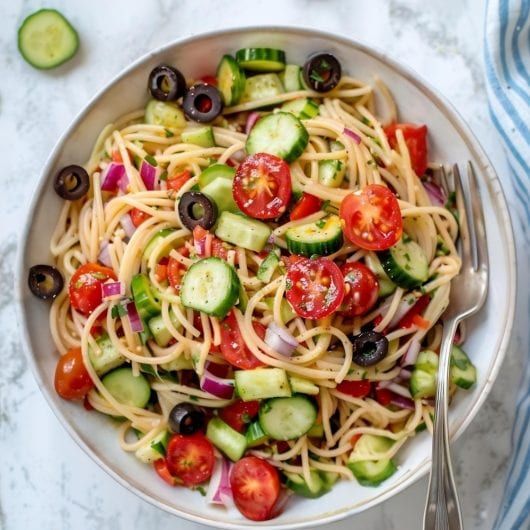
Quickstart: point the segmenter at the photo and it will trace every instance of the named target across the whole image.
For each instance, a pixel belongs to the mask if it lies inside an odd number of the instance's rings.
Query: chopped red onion
[[[419,341],[414,338],[411,342],[405,354],[401,360],[401,366],[411,366],[415,364],[419,353],[421,349],[421,345]]]
[[[131,238],[134,233],[136,230],[136,228],[132,221],[132,220],[129,214],[127,213],[122,216],[120,220],[120,223],[125,232],[127,236],[127,237]]]
[[[101,242],[100,247],[100,251],[98,257],[98,261],[104,265],[108,267],[112,267],[112,264],[108,247],[109,243],[107,240],[105,240]]]
[[[361,137],[358,135],[353,131],[347,128],[344,128],[343,133],[347,136],[354,140],[356,144],[360,144],[361,142]]]
[[[132,331],[135,332],[141,333],[144,329],[142,321],[138,313],[134,302],[129,302],[126,306],[127,315],[131,326]]]
[[[401,369],[398,378],[404,381],[406,381],[410,380],[411,376],[411,374],[410,370],[405,369]]]
[[[433,182],[428,181],[422,183],[433,206],[444,206],[446,202],[446,196],[444,190],[437,184]]]
[[[140,175],[145,185],[147,190],[152,190],[156,189],[157,182],[158,178],[158,168],[149,163],[145,158],[141,163],[140,170]]]
[[[283,356],[290,357],[298,345],[298,341],[296,339],[285,327],[277,325],[273,320],[267,328],[265,336],[265,343]]]
[[[414,304],[417,298],[413,294],[409,294],[404,297],[400,302],[396,311],[388,326],[390,330],[395,327],[403,317],[411,308]]]
[[[393,394],[390,403],[398,407],[405,409],[411,410],[415,410],[415,406],[414,401],[409,398],[396,394]]]
[[[245,134],[249,134],[252,129],[257,121],[260,117],[260,113],[258,112],[252,112],[248,115],[247,120],[245,126]]]
[[[111,282],[105,283],[101,285],[102,295],[104,299],[108,299],[116,297],[123,296],[125,292],[124,284],[120,281]]]
[[[118,184],[119,188],[120,191],[124,193],[128,193],[129,189],[129,180],[128,176],[125,171],[124,173]]]
[[[402,396],[402,397],[411,398],[411,395],[409,390],[403,386],[391,381],[390,384],[385,387],[386,388],[396,394]]]
[[[103,171],[101,175],[101,189],[104,191],[109,191],[114,192],[118,187],[124,176],[126,177],[126,174],[124,165],[120,163],[111,162]]]
[[[211,233],[207,233],[204,239],[204,257],[211,257],[212,249],[212,245],[213,237]]]
[[[200,379],[200,388],[204,391],[220,399],[230,399],[233,397],[234,389],[234,380],[221,378],[215,375],[208,370],[208,366],[206,366],[203,374]]]
[[[224,458],[216,459],[216,462],[212,476],[209,483],[206,499],[208,503],[217,504],[223,504],[227,507],[231,504],[232,492],[229,479],[231,464]]]

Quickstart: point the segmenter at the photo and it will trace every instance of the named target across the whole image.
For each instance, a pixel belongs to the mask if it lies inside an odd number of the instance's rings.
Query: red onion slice
[[[294,336],[284,327],[277,325],[273,320],[267,328],[265,336],[265,343],[283,356],[290,357],[298,345],[298,342]]]
[[[257,121],[260,117],[261,116],[259,112],[252,112],[248,115],[247,120],[245,126],[245,134],[249,134],[252,129]]]
[[[358,135],[353,131],[347,128],[344,128],[343,133],[344,134],[352,139],[353,139],[356,144],[360,144],[361,142],[361,137]]]
[[[427,181],[422,183],[433,206],[444,206],[446,202],[447,198],[446,198],[444,190],[437,184],[433,182]]]
[[[230,399],[233,397],[234,389],[234,380],[221,378],[215,375],[208,370],[206,366],[204,373],[200,379],[200,388],[204,391],[220,399]]]
[[[111,298],[123,296],[125,292],[124,284],[118,280],[113,282],[109,282],[101,285],[102,295],[104,299],[111,299]]]
[[[138,313],[134,302],[129,302],[126,306],[127,315],[131,326],[132,331],[135,332],[141,333],[144,329],[142,321]]]
[[[104,265],[108,267],[112,267],[112,264],[108,247],[109,243],[107,240],[105,240],[101,242],[100,247],[100,251],[98,257],[98,261]]]
[[[140,171],[140,175],[145,185],[147,190],[152,190],[156,189],[157,180],[158,174],[158,168],[150,163],[145,159],[141,162]]]
[[[415,364],[419,353],[421,349],[421,343],[416,339],[412,339],[408,349],[404,355],[401,360],[401,366],[411,366]]]
[[[390,403],[398,407],[414,411],[415,410],[415,406],[414,401],[409,398],[407,398],[397,394],[394,394],[391,399]]]
[[[231,504],[232,496],[232,492],[229,479],[231,464],[224,458],[216,459],[216,462],[212,476],[210,480],[206,497],[207,502],[213,504],[222,504],[227,507]]]
[[[125,214],[120,218],[120,223],[126,234],[128,238],[131,238],[134,233],[136,230],[136,228],[132,221],[132,220],[129,214]]]
[[[105,191],[115,192],[120,184],[120,182],[126,174],[124,165],[119,163],[111,162],[103,171],[101,175],[101,189]]]

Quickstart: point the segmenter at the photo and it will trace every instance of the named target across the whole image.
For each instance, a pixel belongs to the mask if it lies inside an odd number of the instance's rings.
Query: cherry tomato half
[[[159,477],[171,486],[176,486],[178,483],[178,479],[171,474],[168,468],[166,459],[162,458],[155,461],[153,465],[154,468]]]
[[[304,318],[317,319],[329,315],[339,308],[344,296],[344,282],[342,274],[338,266],[329,259],[321,257],[316,259],[300,259],[288,267],[287,278],[286,297],[296,313]]]
[[[137,227],[141,225],[144,221],[151,217],[150,215],[137,208],[133,208],[129,213],[132,222],[135,227]]]
[[[221,323],[220,327],[221,333],[221,343],[220,348],[223,356],[227,362],[236,367],[245,370],[253,369],[264,365],[248,348],[245,343],[237,323],[237,320],[233,312],[230,312]],[[266,330],[264,326],[257,322],[253,322],[254,329],[260,338],[264,338]]]
[[[347,238],[358,247],[369,250],[385,250],[398,242],[402,234],[402,219],[398,202],[394,194],[384,186],[376,184],[372,184],[360,191],[346,196],[343,200],[340,207],[340,216],[344,223],[344,232]]]
[[[346,262],[340,267],[343,275],[345,284],[345,294],[341,309],[342,313],[347,316],[354,317],[364,314],[372,308],[377,303],[379,289],[379,285],[376,277],[368,267],[359,262]]]
[[[292,210],[290,214],[290,220],[293,221],[301,219],[319,211],[321,207],[322,201],[317,197],[313,195],[307,193],[303,193],[301,198],[297,201]]]
[[[224,421],[234,429],[239,432],[243,432],[248,424],[256,417],[259,411],[259,401],[248,401],[246,402],[238,400],[224,408],[221,409],[220,414],[221,419]]]
[[[366,397],[370,393],[371,389],[371,384],[369,380],[359,380],[353,381],[345,380],[336,386],[336,390],[340,392],[356,398],[361,398]]]
[[[183,484],[187,486],[192,486],[201,484],[209,479],[213,470],[215,459],[213,447],[210,441],[201,433],[194,433],[196,434],[186,436],[178,434],[174,434],[170,439],[167,448],[166,460],[168,469],[172,475],[182,480]]]
[[[180,189],[192,176],[191,172],[188,170],[186,170],[169,178],[168,178],[166,182],[168,190],[179,191]]]
[[[84,365],[82,355],[81,348],[78,347],[69,349],[66,354],[62,355],[58,361],[55,372],[54,384],[57,394],[63,398],[68,400],[83,399],[86,395],[94,386],[89,374]]]
[[[102,302],[102,292],[101,287],[103,283],[110,279],[115,280],[117,279],[112,269],[93,263],[87,263],[79,267],[71,278],[69,286],[69,292],[70,302],[73,308],[84,315],[90,315]]]
[[[388,125],[384,130],[388,138],[390,146],[395,149],[397,145],[396,132],[397,128],[402,131],[409,153],[412,167],[417,176],[420,177],[424,175],[427,168],[428,151],[427,144],[427,126],[406,123]]]
[[[231,470],[230,481],[235,505],[244,516],[251,520],[260,521],[270,519],[274,512],[274,508],[280,493],[280,483],[278,471],[266,461],[254,456],[247,456],[238,461]]]
[[[292,191],[290,170],[288,164],[278,157],[265,153],[257,153],[246,158],[238,167],[233,182],[233,193],[234,199],[241,211],[253,218],[262,219],[273,219],[284,213],[290,200]]]

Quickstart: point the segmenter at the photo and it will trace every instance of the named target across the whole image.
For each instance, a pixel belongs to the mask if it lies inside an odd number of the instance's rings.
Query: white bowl
[[[213,72],[221,55],[248,46],[270,46],[286,50],[290,62],[301,64],[312,51],[327,50],[338,56],[346,72],[360,79],[369,80],[376,74],[390,86],[405,121],[428,123],[430,133],[431,159],[464,165],[469,159],[473,162],[480,180],[490,251],[491,276],[489,297],[483,310],[470,322],[466,349],[478,368],[478,382],[473,390],[459,392],[451,407],[450,425],[453,436],[459,435],[471,421],[486,397],[496,377],[506,349],[513,319],[515,292],[515,263],[513,237],[508,212],[500,183],[484,152],[466,125],[450,104],[418,78],[416,74],[383,54],[356,42],[317,31],[286,28],[246,28],[206,34],[174,42],[141,58],[120,74],[87,104],[58,142],[45,165],[31,204],[21,242],[16,277],[16,290],[23,342],[37,382],[58,418],[73,438],[97,464],[124,486],[149,502],[175,515],[219,528],[249,528],[258,525],[243,518],[239,513],[208,505],[197,492],[166,486],[151,469],[120,449],[114,424],[103,415],[86,412],[81,405],[60,399],[53,389],[53,376],[57,358],[48,327],[48,304],[35,299],[27,288],[27,271],[32,264],[51,262],[48,244],[60,211],[61,201],[53,190],[52,183],[56,171],[67,164],[84,163],[98,134],[105,125],[121,115],[143,106],[147,100],[146,83],[150,69],[161,63],[175,64],[189,78]],[[398,455],[399,471],[377,488],[364,488],[353,482],[342,481],[328,494],[317,500],[295,499],[280,517],[264,523],[270,529],[313,527],[355,514],[379,503],[407,487],[427,472],[430,461],[430,436],[423,433],[405,445]]]

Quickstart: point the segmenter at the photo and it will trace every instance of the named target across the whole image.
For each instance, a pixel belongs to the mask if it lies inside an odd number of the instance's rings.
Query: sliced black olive
[[[205,229],[211,228],[216,222],[218,213],[216,203],[203,193],[194,191],[186,192],[182,195],[178,204],[178,210],[181,221],[188,229],[193,230],[196,226],[200,226]]]
[[[88,173],[83,167],[76,165],[71,165],[65,167],[57,173],[54,184],[54,188],[57,194],[63,199],[73,201],[81,198],[88,193],[90,186],[90,181]]]
[[[202,429],[205,422],[205,414],[197,407],[188,403],[182,403],[173,407],[169,414],[168,422],[170,430],[175,433],[178,434],[190,435]]]
[[[28,278],[28,286],[32,293],[39,298],[44,299],[53,299],[62,291],[64,284],[64,280],[61,273],[55,267],[47,265],[36,265],[30,268]]]
[[[337,86],[341,78],[341,65],[335,56],[329,53],[318,53],[309,58],[304,65],[303,70],[303,75],[305,82],[309,87],[318,92],[328,92]]]
[[[185,95],[186,90],[186,82],[184,76],[179,70],[167,65],[162,65],[154,68],[149,75],[148,86],[150,92],[153,98],[160,101],[174,101]]]
[[[191,87],[183,98],[183,109],[186,116],[192,120],[203,123],[211,122],[222,112],[223,105],[220,93],[215,86],[202,83]]]
[[[382,334],[375,331],[363,331],[358,335],[353,337],[352,341],[353,349],[353,362],[360,366],[372,366],[378,363],[387,355],[388,349],[388,339]]]

